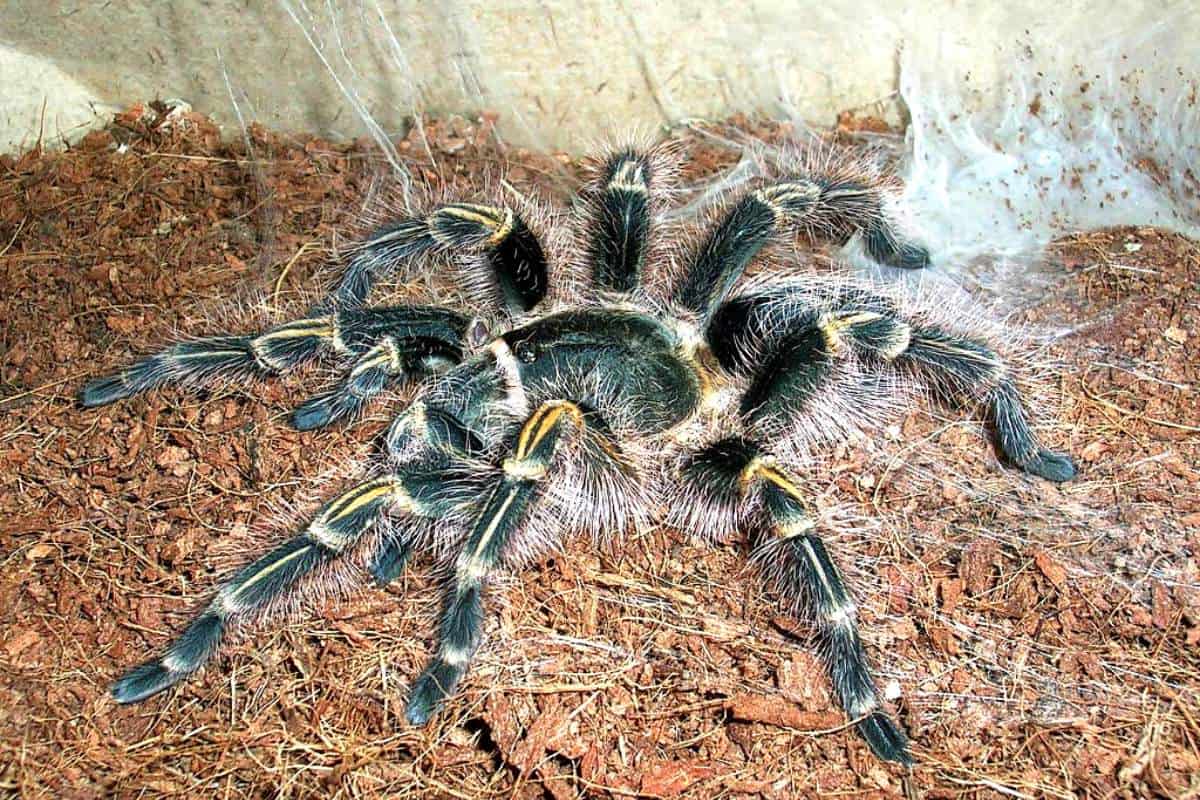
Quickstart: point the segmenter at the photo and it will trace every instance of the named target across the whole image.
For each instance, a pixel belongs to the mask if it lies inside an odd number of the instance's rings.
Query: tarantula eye
[[[483,319],[475,318],[471,323],[467,330],[466,335],[467,341],[470,347],[477,348],[486,343],[491,338],[491,332],[489,327]]]
[[[514,346],[513,351],[516,357],[524,363],[531,363],[535,361],[537,357],[537,346],[527,341],[520,341]]]

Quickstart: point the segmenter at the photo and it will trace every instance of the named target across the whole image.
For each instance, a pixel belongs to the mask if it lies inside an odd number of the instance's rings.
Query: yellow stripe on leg
[[[554,428],[563,415],[567,413],[578,426],[583,424],[582,410],[574,403],[564,400],[548,402],[538,407],[523,427],[519,436],[515,456],[518,460],[527,458]]]
[[[517,486],[510,486],[502,503],[490,520],[471,553],[460,559],[456,572],[460,585],[465,587],[482,581],[487,575],[492,565],[484,559],[487,546],[494,537],[508,511],[522,489]]]
[[[244,350],[212,350],[203,352],[187,353],[179,353],[171,354],[170,358],[175,361],[184,361],[192,359],[203,359],[227,356],[236,356],[243,357],[247,355]]]
[[[312,337],[323,338],[332,338],[335,328],[331,318],[325,317],[301,320],[286,324],[268,331],[256,338],[260,341],[266,341],[278,339]]]
[[[287,564],[306,554],[317,545],[306,545],[271,563],[244,581],[230,594],[222,600],[222,606],[228,612],[241,610],[246,607],[240,604],[239,599],[242,594]]]
[[[435,214],[443,214],[447,216],[473,223],[492,231],[488,241],[493,245],[497,244],[510,234],[515,224],[515,217],[511,209],[471,204],[461,203],[440,208]]]
[[[367,504],[395,493],[398,487],[394,479],[389,477],[375,480],[355,487],[332,501],[320,518],[327,524],[331,524],[354,513]]]

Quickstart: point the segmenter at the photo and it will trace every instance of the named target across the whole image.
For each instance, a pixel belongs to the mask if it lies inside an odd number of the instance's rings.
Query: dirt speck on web
[[[651,529],[598,553],[582,540],[505,582],[491,595],[488,640],[458,699],[426,729],[402,721],[404,690],[429,655],[438,580],[423,559],[387,590],[365,589],[250,631],[190,682],[138,706],[117,707],[106,693],[110,680],[166,643],[230,568],[311,509],[325,491],[319,476],[345,476],[366,459],[387,414],[339,430],[299,434],[287,425],[287,412],[328,376],[308,375],[200,394],[169,390],[86,412],[73,399],[83,381],[179,335],[248,326],[238,309],[278,322],[298,309],[372,189],[379,169],[365,145],[287,138],[253,126],[245,142],[224,143],[204,117],[139,106],[66,152],[0,156],[0,520],[0,787],[17,797],[280,796],[567,798],[587,797],[780,798],[827,796],[1022,797],[1193,796],[1200,788],[1200,402],[1200,252],[1192,241],[1149,228],[1088,232],[1057,242],[1048,254],[1058,281],[1022,322],[1056,331],[1054,444],[1078,456],[1082,479],[1056,488],[1002,471],[981,438],[949,423],[950,412],[915,412],[896,427],[900,441],[928,441],[940,460],[924,464],[925,450],[862,481],[875,462],[848,449],[827,482],[863,526],[835,544],[861,599],[864,637],[888,697],[916,745],[913,775],[876,762],[836,708],[803,627],[761,596],[741,542],[710,548],[671,530]],[[458,194],[506,170],[510,186],[566,199],[580,166],[569,158],[496,148],[488,119],[431,121],[399,146],[417,177]],[[694,158],[683,178],[692,183],[736,162],[737,154],[685,130]],[[788,127],[736,119],[731,126],[769,141],[787,137]],[[877,131],[875,120],[844,117],[836,136]],[[931,490],[921,471],[956,476]]]

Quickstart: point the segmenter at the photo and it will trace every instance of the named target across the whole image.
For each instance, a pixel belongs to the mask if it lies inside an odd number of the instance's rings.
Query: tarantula
[[[941,400],[978,403],[1008,464],[1051,481],[1067,481],[1076,471],[1071,459],[1039,445],[1013,376],[992,340],[956,326],[954,317],[873,284],[812,274],[786,277],[770,263],[757,280],[743,277],[767,247],[803,232],[843,243],[857,235],[873,260],[906,270],[928,266],[928,251],[901,233],[886,180],[836,158],[810,159],[734,198],[688,255],[673,257],[664,218],[680,157],[667,146],[618,149],[597,161],[568,235],[522,205],[452,202],[380,225],[351,247],[334,290],[304,317],[253,335],[223,335],[185,341],[82,388],[81,403],[94,408],[156,387],[275,376],[332,353],[347,370],[340,384],[295,408],[292,423],[304,431],[352,418],[387,388],[416,381],[415,398],[387,429],[372,477],[324,503],[302,532],[236,572],[161,656],[127,671],[111,688],[118,703],[138,702],[181,681],[214,655],[233,626],[289,596],[323,567],[357,554],[381,587],[397,577],[414,551],[430,551],[446,572],[436,654],[410,689],[405,717],[419,726],[456,691],[481,641],[485,586],[500,568],[516,568],[572,533],[612,534],[638,524],[666,522],[716,541],[741,531],[778,596],[812,624],[840,703],[878,758],[911,764],[906,734],[884,708],[857,629],[855,603],[821,537],[819,519],[795,473],[812,455],[856,433],[875,431],[903,385],[921,384]],[[437,252],[449,256],[476,306],[474,315],[445,306],[367,306],[372,285]]]

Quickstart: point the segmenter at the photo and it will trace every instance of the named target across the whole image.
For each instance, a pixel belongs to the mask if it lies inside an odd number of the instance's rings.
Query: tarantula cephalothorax
[[[161,656],[127,672],[111,689],[117,702],[137,702],[184,679],[212,657],[231,627],[296,592],[307,578],[340,559],[360,556],[381,586],[397,577],[413,551],[428,550],[447,570],[436,654],[409,694],[405,716],[420,725],[456,690],[481,640],[484,587],[497,570],[519,566],[572,532],[609,533],[666,517],[666,521],[715,540],[743,530],[777,593],[813,625],[841,704],[879,758],[911,762],[905,734],[884,709],[857,631],[854,602],[820,536],[819,521],[795,475],[809,453],[877,423],[894,386],[922,385],[943,399],[979,403],[1007,463],[1057,482],[1074,475],[1072,460],[1038,445],[1013,377],[992,340],[956,328],[953,319],[881,288],[841,279],[771,275],[738,283],[762,249],[801,230],[845,240],[858,233],[870,257],[894,267],[919,268],[929,263],[926,250],[900,236],[888,200],[888,186],[875,175],[826,157],[737,197],[686,258],[668,258],[661,219],[679,157],[663,146],[621,149],[599,161],[568,236],[523,209],[472,203],[445,203],[427,214],[383,223],[354,246],[333,295],[300,319],[257,334],[188,340],[83,388],[82,404],[96,407],[156,387],[280,374],[332,352],[346,361],[342,383],[295,409],[293,425],[308,430],[356,415],[373,396],[403,380],[420,381],[415,400],[389,426],[374,476],[324,504],[301,533],[234,574]],[[372,285],[423,254],[451,253],[477,306],[474,317],[440,306],[366,306]],[[565,279],[574,264],[581,280]]]

